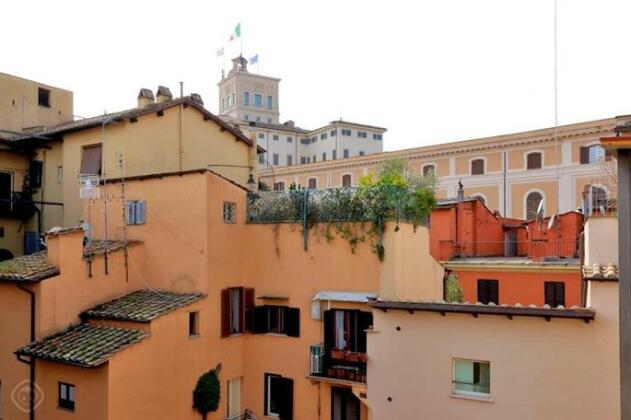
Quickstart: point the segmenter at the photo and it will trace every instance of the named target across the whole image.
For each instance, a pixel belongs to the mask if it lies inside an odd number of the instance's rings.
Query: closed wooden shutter
[[[300,312],[299,308],[284,307],[283,312],[284,320],[283,318],[284,332],[285,334],[292,337],[300,337]]]
[[[472,161],[471,162],[471,174],[474,175],[483,175],[484,173],[484,160],[482,159],[476,159]]]
[[[267,321],[269,306],[258,306],[251,309],[252,314],[251,319],[251,332],[257,334],[268,333],[268,328]]]
[[[373,318],[372,313],[363,311],[357,312],[358,319],[357,326],[358,324],[357,339],[357,343],[356,348],[358,352],[367,353],[367,335],[365,331],[370,328],[373,322]]]
[[[495,304],[499,304],[499,282],[496,280],[489,280],[488,292],[489,296],[489,301],[495,303]]]
[[[585,164],[589,163],[589,147],[580,147],[580,162],[581,164]]]
[[[223,289],[221,292],[221,337],[228,337],[230,334],[230,294],[229,289]]]
[[[241,330],[244,331],[252,331],[252,321],[254,305],[254,288],[244,288],[244,300],[242,321],[244,324]]]
[[[335,310],[328,310],[324,312],[324,329],[325,349],[329,350],[335,347]]]
[[[280,392],[278,400],[278,408],[279,418],[282,420],[293,420],[293,380],[289,378],[284,378],[279,378],[279,384]]]

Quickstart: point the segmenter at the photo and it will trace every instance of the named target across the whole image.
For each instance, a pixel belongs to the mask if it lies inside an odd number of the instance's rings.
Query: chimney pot
[[[190,96],[191,100],[203,106],[204,103],[200,94],[194,93],[193,92]]]
[[[138,102],[138,108],[142,108],[149,105],[154,104],[155,100],[153,92],[150,89],[142,88],[140,90],[137,98]]]
[[[173,99],[173,96],[169,88],[164,86],[158,86],[157,92],[156,95],[156,102],[158,103],[162,103]]]

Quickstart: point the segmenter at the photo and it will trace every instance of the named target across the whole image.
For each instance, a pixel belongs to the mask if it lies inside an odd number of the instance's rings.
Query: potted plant
[[[336,378],[336,369],[332,368],[328,368],[327,371],[327,376],[332,378]]]
[[[356,381],[356,372],[354,370],[350,370],[349,372],[348,370],[348,379],[351,381]]]
[[[359,362],[366,363],[368,358],[367,355],[367,353],[359,353]]]
[[[332,349],[330,353],[331,353],[331,358],[335,360],[344,360],[345,358],[345,352],[342,350],[336,349]]]
[[[347,378],[347,370],[343,368],[338,368],[337,371],[337,378],[343,380]]]
[[[358,362],[360,357],[359,354],[360,353],[352,352],[347,352],[346,355],[346,360],[350,362]]]

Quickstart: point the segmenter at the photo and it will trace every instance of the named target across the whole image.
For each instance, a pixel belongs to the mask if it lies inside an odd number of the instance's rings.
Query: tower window
[[[50,107],[50,90],[42,88],[38,88],[38,105],[46,107]]]
[[[243,105],[248,106],[249,106],[250,98],[250,93],[248,92],[244,92],[243,103]]]

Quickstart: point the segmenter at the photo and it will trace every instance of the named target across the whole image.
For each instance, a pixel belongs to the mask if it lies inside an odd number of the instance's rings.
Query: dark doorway
[[[0,172],[0,208],[2,212],[7,213],[11,210],[12,182],[12,174],[8,172]]]
[[[360,420],[360,401],[352,392],[350,388],[339,388],[333,387],[331,391],[331,404],[332,412],[331,416],[332,420]]]

